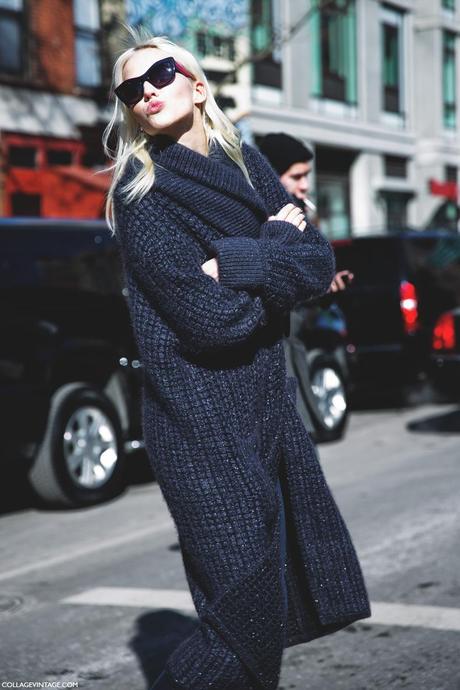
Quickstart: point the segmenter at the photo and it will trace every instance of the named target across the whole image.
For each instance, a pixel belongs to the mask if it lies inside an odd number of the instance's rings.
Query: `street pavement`
[[[318,447],[322,466],[358,550],[371,598],[373,616],[325,638],[285,650],[279,690],[362,690],[408,688],[415,690],[460,690],[460,407],[426,404],[417,407],[353,412],[345,440]],[[54,683],[54,687],[77,687],[87,690],[144,690],[159,673],[168,654],[196,627],[196,619],[185,579],[174,527],[158,486],[151,482],[131,486],[123,496],[108,504],[85,510],[44,510],[19,503],[0,514],[0,687],[25,687],[24,683]]]

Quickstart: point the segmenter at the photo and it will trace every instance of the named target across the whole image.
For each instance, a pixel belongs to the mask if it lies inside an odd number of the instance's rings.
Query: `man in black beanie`
[[[282,133],[268,133],[258,143],[259,150],[268,160],[279,176],[280,181],[295,203],[307,214],[308,210],[316,211],[315,206],[308,200],[307,196],[309,187],[308,178],[312,168],[313,154],[312,150],[308,148],[299,140],[289,135]],[[328,291],[335,292],[346,289],[346,284],[353,280],[353,274],[346,269],[337,273]]]
[[[295,200],[305,213],[307,209],[316,210],[307,197],[309,186],[308,177],[312,169],[313,153],[311,149],[306,147],[302,142],[289,135],[282,133],[269,133],[259,143],[258,147],[261,152],[269,161],[278,174],[281,182],[287,191]]]

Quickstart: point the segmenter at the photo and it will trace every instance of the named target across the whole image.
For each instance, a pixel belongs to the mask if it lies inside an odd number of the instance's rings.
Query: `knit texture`
[[[253,188],[240,169],[215,142],[206,157],[162,135],[152,138],[149,151],[155,163],[155,186],[140,200],[129,204],[124,201],[123,186],[139,170],[139,161],[129,163],[115,193],[114,206],[119,241],[129,295],[130,313],[143,367],[143,430],[148,456],[177,530],[185,572],[200,623],[195,633],[181,643],[167,661],[166,670],[178,687],[188,690],[274,690],[278,684],[283,648],[328,634],[370,614],[367,592],[352,541],[322,472],[312,441],[295,407],[296,381],[287,377],[282,338],[286,316],[298,300],[326,293],[334,274],[334,258],[329,242],[309,222],[304,232],[287,222],[266,220],[291,201],[266,159],[253,148],[243,143],[242,150]],[[287,617],[283,603],[278,480],[285,500]],[[219,282],[204,273],[200,265],[215,255],[219,265]]]

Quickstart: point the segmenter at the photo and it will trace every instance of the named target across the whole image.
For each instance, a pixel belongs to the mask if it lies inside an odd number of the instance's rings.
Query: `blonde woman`
[[[177,529],[185,572],[200,622],[195,631],[174,650],[153,687],[189,690],[274,690],[278,685],[283,648],[326,635],[370,614],[367,593],[353,543],[322,473],[314,447],[296,409],[296,380],[287,376],[282,342],[284,318],[297,301],[326,293],[334,275],[334,258],[330,245],[291,202],[272,168],[256,149],[240,141],[239,133],[217,106],[203,71],[192,54],[164,37],[140,39],[119,57],[114,67],[115,113],[105,133],[105,145],[115,133],[114,176],[107,203],[108,220],[119,242],[129,294],[130,312],[144,370],[143,431],[150,463]]]

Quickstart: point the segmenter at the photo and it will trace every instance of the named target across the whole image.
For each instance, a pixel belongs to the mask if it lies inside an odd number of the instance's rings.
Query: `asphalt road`
[[[353,413],[345,440],[320,447],[320,458],[327,478],[351,532],[360,557],[372,601],[373,617],[328,637],[288,649],[284,654],[280,690],[360,690],[406,688],[417,690],[460,690],[460,407],[425,405],[416,408]],[[0,687],[20,687],[20,683],[58,682],[54,687],[78,687],[87,690],[144,690],[160,671],[167,655],[196,626],[173,525],[156,483],[132,485],[123,497],[103,506],[80,511],[46,511],[19,504],[0,515]]]

